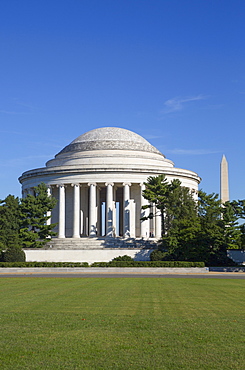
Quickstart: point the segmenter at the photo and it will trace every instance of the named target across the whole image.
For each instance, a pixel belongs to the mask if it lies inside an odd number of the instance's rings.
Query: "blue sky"
[[[0,124],[1,144],[0,199],[4,199],[8,194],[20,195],[19,176],[26,170],[45,166],[46,161],[50,159],[74,139],[85,132],[98,127],[113,126],[129,129],[143,136],[174,162],[176,167],[196,171],[202,179],[200,188],[209,193],[219,191],[219,168],[222,155],[226,155],[229,165],[231,199],[245,199],[244,143],[245,131],[244,121],[245,115],[245,2],[237,0],[97,0],[0,0]]]

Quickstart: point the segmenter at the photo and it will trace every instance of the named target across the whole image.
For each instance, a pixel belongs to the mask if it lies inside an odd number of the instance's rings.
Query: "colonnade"
[[[127,182],[114,184],[113,182],[99,183],[92,182],[87,183],[53,184],[48,186],[48,194],[57,198],[57,205],[52,212],[52,216],[48,222],[59,223],[56,230],[58,238],[64,238],[68,237],[77,238],[84,236],[94,237],[97,236],[133,238],[137,237],[144,238],[154,237],[159,239],[161,236],[161,217],[159,215],[150,220],[141,220],[142,217],[147,216],[149,211],[156,213],[154,208],[143,210],[142,206],[149,203],[142,195],[144,188],[144,183],[131,183]],[[25,193],[33,194],[32,189],[28,188]]]

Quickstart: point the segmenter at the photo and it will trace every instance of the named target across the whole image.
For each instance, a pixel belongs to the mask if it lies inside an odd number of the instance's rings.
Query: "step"
[[[97,249],[110,248],[112,249],[117,248],[148,249],[152,249],[157,247],[157,240],[147,240],[130,238],[126,239],[120,238],[79,238],[81,239],[67,238],[62,239],[54,238],[45,245],[44,249],[51,249],[49,248],[56,249]]]

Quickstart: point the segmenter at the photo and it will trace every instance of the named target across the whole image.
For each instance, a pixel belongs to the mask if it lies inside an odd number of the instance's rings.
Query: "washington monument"
[[[221,161],[220,170],[220,198],[222,203],[224,203],[227,201],[229,201],[229,188],[228,169],[228,163],[224,154]]]

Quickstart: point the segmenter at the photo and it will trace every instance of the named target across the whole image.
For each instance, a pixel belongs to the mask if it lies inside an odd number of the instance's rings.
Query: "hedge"
[[[185,268],[194,267],[205,267],[204,262],[197,262],[175,261],[111,261],[109,262],[95,262],[90,265],[90,267],[181,267]],[[86,262],[30,262],[0,262],[0,268],[3,267],[7,268],[12,267],[28,268],[29,267],[46,267],[52,268],[59,267],[63,268],[82,267],[89,267],[89,264]]]
[[[28,267],[51,267],[49,268],[56,267],[65,267],[63,268],[70,267],[89,267],[89,264],[86,262],[41,262],[0,262],[0,268],[3,267]]]
[[[197,262],[177,261],[112,261],[108,262],[95,262],[90,266],[93,267],[182,267],[186,268],[191,267],[205,267],[205,263],[203,262]]]

